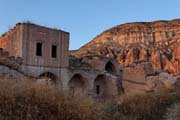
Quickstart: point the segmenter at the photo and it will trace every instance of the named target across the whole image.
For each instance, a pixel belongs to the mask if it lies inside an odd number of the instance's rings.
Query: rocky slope
[[[167,21],[141,22],[129,23],[117,26],[105,31],[96,37],[91,41],[82,47],[78,50],[69,52],[70,54],[80,58],[87,56],[93,56],[98,55],[111,58],[114,58],[118,60],[118,62],[124,66],[124,78],[123,85],[126,93],[131,93],[131,92],[135,93],[151,91],[157,90],[158,88],[163,86],[168,88],[172,87],[175,82],[179,79],[180,71],[180,18],[175,20]]]
[[[175,19],[177,20],[167,21],[142,22],[140,22],[123,24],[112,28],[104,32],[96,37],[91,41],[76,51],[72,51],[71,54],[80,57],[96,55],[106,56],[107,57],[116,58],[119,62],[119,63],[125,65],[123,66],[128,66],[135,63],[150,61],[152,65],[154,70],[157,71],[166,71],[176,75],[180,74],[180,53],[179,55],[180,49],[180,19]]]

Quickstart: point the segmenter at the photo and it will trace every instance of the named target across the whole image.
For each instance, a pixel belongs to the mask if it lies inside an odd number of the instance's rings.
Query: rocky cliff
[[[71,52],[71,54],[80,57],[98,55],[112,58],[116,58],[119,62],[119,63],[125,65],[123,66],[128,66],[135,63],[136,64],[141,62],[145,62],[149,61],[152,65],[154,70],[157,71],[166,71],[173,74],[174,75],[179,75],[180,73],[180,19],[175,19],[177,20],[165,21],[143,22],[139,22],[123,24],[112,28],[108,30],[107,30],[96,37],[91,41],[79,49],[79,50]]]

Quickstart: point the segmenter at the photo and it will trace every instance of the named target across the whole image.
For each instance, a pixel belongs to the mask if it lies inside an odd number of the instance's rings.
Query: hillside
[[[75,51],[71,51],[71,55],[73,55],[77,57],[82,58],[86,56],[93,56],[98,55],[111,58],[114,58],[118,60],[118,62],[124,66],[124,86],[127,92],[130,88],[134,88],[133,91],[144,91],[149,90],[149,87],[156,86],[154,87],[161,86],[162,81],[164,85],[169,84],[169,80],[167,84],[165,79],[170,80],[171,78],[170,84],[172,84],[172,79],[178,79],[180,74],[180,53],[179,55],[180,47],[180,19],[174,19],[176,20],[166,21],[142,22],[138,22],[130,23],[119,25],[105,31],[96,37],[91,41],[79,49]],[[161,76],[156,76],[163,72],[167,72]],[[154,76],[146,77],[150,75]]]
[[[175,19],[177,20],[167,21],[144,22],[139,22],[123,24],[112,28],[104,32],[97,36],[91,41],[82,47],[77,51],[71,53],[79,57],[95,55],[100,55],[108,57],[112,57],[116,58],[119,62],[125,66],[127,66],[131,64],[136,62],[149,61],[152,63],[154,69],[161,70],[166,70],[174,74],[179,74],[179,70],[176,68],[172,68],[175,66],[176,59],[180,60],[177,54],[177,50],[179,49],[180,45],[178,44],[180,39],[180,19]]]

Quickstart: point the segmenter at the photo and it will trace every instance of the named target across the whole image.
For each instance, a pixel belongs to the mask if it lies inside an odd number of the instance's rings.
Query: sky
[[[70,50],[74,50],[79,48],[85,44],[90,41],[96,36],[102,32],[114,26],[119,25],[124,23],[135,22],[147,21],[164,20],[168,20],[180,18],[180,0],[0,0],[0,34],[2,34],[10,28],[14,27],[17,22],[21,22],[30,21],[37,24],[49,27],[56,28],[70,32]]]

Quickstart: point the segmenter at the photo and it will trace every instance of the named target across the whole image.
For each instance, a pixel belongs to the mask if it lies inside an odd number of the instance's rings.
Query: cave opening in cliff
[[[105,68],[106,71],[112,74],[116,74],[116,69],[113,63],[109,61],[106,65]]]
[[[87,80],[80,74],[75,74],[70,80],[68,84],[68,85],[70,92],[74,93],[72,94],[78,94],[76,93],[80,94],[83,94],[85,91],[86,86],[86,82]]]

